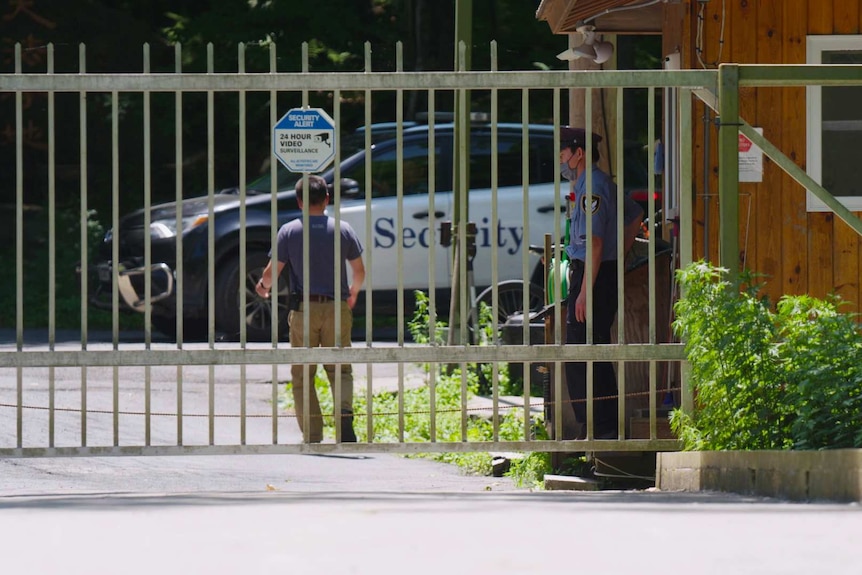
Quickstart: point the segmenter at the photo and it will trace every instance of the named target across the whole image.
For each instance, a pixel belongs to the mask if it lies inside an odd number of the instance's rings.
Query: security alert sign
[[[738,137],[739,169],[739,182],[763,182],[763,155],[762,150],[743,134],[739,132]],[[759,134],[763,134],[763,128],[754,128]]]
[[[336,146],[336,133],[334,120],[323,110],[318,108],[295,108],[288,111],[275,125],[273,131],[273,151],[277,158],[289,171],[315,173],[324,170],[331,162],[335,156]]]

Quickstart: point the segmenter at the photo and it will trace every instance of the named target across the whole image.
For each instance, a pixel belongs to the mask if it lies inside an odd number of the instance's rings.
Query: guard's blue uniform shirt
[[[602,261],[617,260],[617,187],[610,177],[595,164],[592,169],[592,205],[590,211],[592,215],[592,235],[603,239]],[[570,221],[570,243],[566,248],[569,259],[586,261],[586,219],[588,211],[586,207],[586,170],[578,177],[574,187],[575,198]],[[642,215],[643,211],[639,205],[630,198],[626,197],[624,207],[624,224],[628,225]]]
[[[588,211],[586,204],[586,170],[581,174],[575,183],[574,190],[575,197],[570,222],[570,244],[566,247],[570,259],[586,261],[586,236],[587,216],[588,212],[592,214],[592,235],[603,238],[602,261],[613,260],[617,258],[616,185],[606,173],[594,165],[592,169],[592,204]]]

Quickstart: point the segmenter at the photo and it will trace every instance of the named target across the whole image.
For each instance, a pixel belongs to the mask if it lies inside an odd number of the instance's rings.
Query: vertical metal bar
[[[207,172],[208,186],[207,255],[208,315],[208,345],[211,350],[215,349],[214,339],[215,327],[215,260],[214,247],[215,241],[214,230],[215,226],[214,197],[215,190],[214,173],[215,154],[214,149],[214,90],[207,90]],[[209,444],[214,446],[215,426],[215,385],[214,366],[210,365],[208,371],[208,426]],[[212,43],[207,43],[207,70],[210,75],[214,72],[214,49]]]
[[[529,159],[530,147],[529,124],[530,120],[529,111],[529,102],[530,94],[529,89],[522,89],[522,139],[523,143],[521,159],[522,181],[522,208],[523,230],[522,269],[521,273],[523,280],[522,307],[523,312],[522,325],[522,345],[527,346],[531,344],[530,305],[529,306],[530,292],[529,245],[530,241],[529,215],[530,211],[529,184],[530,166]],[[524,416],[524,440],[529,441],[531,421],[530,402],[531,397],[530,388],[530,363],[524,361],[522,371],[522,385]]]
[[[593,224],[592,217],[585,217],[586,229],[586,239],[585,276],[587,280],[585,284],[587,288],[586,297],[586,341],[588,345],[593,343],[593,284],[592,279],[594,275],[592,254],[593,246]],[[593,158],[592,101],[592,89],[586,89],[585,94],[585,167],[585,205],[590,206],[593,201],[593,179],[592,175],[593,163],[597,160]],[[592,371],[588,369],[588,375]],[[588,382],[592,379],[588,376]]]
[[[152,309],[151,298],[152,274],[151,270],[152,260],[151,231],[151,188],[152,184],[151,171],[152,166],[151,149],[151,95],[149,91],[143,91],[143,115],[144,197],[144,234],[145,296],[145,322],[144,329],[146,350],[151,350],[151,319]],[[145,411],[144,415],[145,429],[145,445],[149,446],[151,442],[151,366],[144,366],[144,381],[145,389],[144,393]],[[150,61],[149,44],[145,43],[143,47],[143,74],[150,74]]]
[[[561,197],[561,175],[559,169],[554,169],[555,212],[554,239],[554,247],[551,264],[554,272],[554,341],[557,346],[562,346],[564,342],[562,335],[562,266],[563,240],[566,234],[561,231],[559,212]],[[553,420],[554,424],[553,438],[558,441],[562,439],[562,374],[563,364],[555,361],[554,368]],[[561,122],[561,89],[553,89],[553,122],[554,142],[553,146],[554,154],[553,162],[558,162],[560,155],[560,142],[559,129]],[[565,225],[570,225],[567,219]],[[546,268],[550,262],[545,262]],[[567,184],[567,193],[570,188]]]
[[[366,334],[365,341],[368,348],[373,347],[373,288],[372,257],[373,252],[371,248],[373,244],[372,225],[372,159],[371,154],[366,152],[364,160],[365,164],[365,179],[364,183],[365,197],[365,227],[366,231],[365,242],[366,248],[364,252],[366,269],[365,290],[365,316]],[[373,367],[372,363],[366,363],[366,426],[367,442],[372,444],[374,435],[373,418]],[[365,90],[365,151],[371,150],[372,142],[371,134],[372,114],[372,90]],[[372,73],[371,46],[370,41],[364,43],[364,53],[365,73]]]
[[[593,345],[593,279],[594,275],[592,254],[593,246],[593,225],[592,218],[589,214],[585,217],[586,227],[585,277],[586,295],[586,345]],[[586,206],[591,206],[593,201],[593,183],[592,172],[594,159],[592,156],[593,142],[592,123],[592,89],[586,89],[585,94],[585,127],[586,165],[585,180],[586,188],[584,200]],[[587,425],[586,438],[589,440],[593,439],[594,426],[593,406],[594,384],[594,362],[590,359],[586,364],[586,411]],[[574,209],[580,209],[576,205]],[[568,304],[573,305],[574,301]]]
[[[468,175],[470,152],[468,144],[468,137],[470,126],[467,90],[458,90],[457,95],[459,113],[455,123],[458,128],[456,150],[460,160],[456,160],[459,169],[457,175],[459,183],[457,188],[460,192],[458,196],[458,220],[457,224],[458,268],[457,273],[460,280],[459,298],[460,342],[462,346],[468,343],[467,334],[468,296],[469,278],[467,271],[467,236],[469,180]],[[461,363],[461,440],[467,442],[467,363]],[[465,44],[462,40],[458,45],[459,71],[465,71],[467,67],[467,50]]]
[[[738,277],[739,269],[739,200],[738,193],[739,181],[738,158],[739,92],[739,68],[737,64],[720,64],[719,69],[719,132],[718,136],[719,158],[719,178],[720,248],[719,261],[722,267],[728,269],[728,279],[733,282]]]
[[[657,413],[656,404],[657,382],[657,362],[653,360],[649,362],[649,415],[650,439],[653,440],[657,439]]]
[[[529,216],[530,210],[529,185],[530,168],[529,157],[530,148],[529,143],[529,100],[530,94],[529,89],[522,89],[522,114],[521,136],[524,143],[521,154],[523,229],[523,248],[521,252],[522,269],[521,274],[524,279],[524,287],[522,295],[522,310],[524,310],[524,317],[522,322],[523,338],[523,344],[527,346],[530,342],[529,335],[530,331],[529,320],[529,280],[530,276],[529,255],[530,231],[529,226],[530,220]],[[525,363],[525,375],[527,367]]]
[[[404,384],[405,371],[404,370],[404,362],[399,362],[397,365],[397,370],[398,382],[397,386],[398,404],[398,433],[399,443],[404,443],[405,439],[405,406],[404,397],[405,393]]]
[[[80,232],[82,269],[86,269],[88,245],[87,238],[88,202],[87,193],[88,189],[87,182],[88,178],[87,141],[87,92],[81,92],[79,96],[80,124],[80,168],[81,172],[80,185]],[[86,293],[88,295],[88,277],[87,273],[81,273],[81,293],[85,295],[81,301],[81,343],[82,351],[87,350],[88,332],[88,310]],[[81,446],[87,446],[87,367],[83,366],[81,370]],[[86,56],[85,45],[81,44],[79,50],[79,69],[81,74],[86,73]]]
[[[429,331],[429,345],[437,347],[436,304],[436,246],[437,246],[435,213],[436,209],[435,193],[436,189],[436,135],[435,112],[436,104],[435,99],[436,93],[433,89],[428,91],[428,135],[429,157],[428,187],[429,191]],[[429,433],[431,442],[436,442],[436,385],[437,363],[433,362],[429,364],[429,396],[430,412]]]
[[[151,95],[149,91],[143,90],[143,199],[144,221],[144,300],[145,304],[144,323],[145,349],[149,350],[151,345],[151,325],[152,306],[151,302],[152,280],[151,266],[152,262],[151,229],[151,161]],[[143,43],[143,74],[148,74],[150,70],[150,62],[149,43]],[[145,416],[146,428],[149,428],[149,417]],[[145,369],[146,375],[145,379],[148,383],[149,370]]]
[[[467,405],[467,364],[462,362],[460,365],[461,385],[461,441],[466,443],[467,439],[468,428]]]
[[[215,366],[211,364],[208,367],[208,437],[209,445],[215,445]]]
[[[15,121],[16,125],[15,136],[16,160],[16,302],[16,348],[19,353],[23,350],[23,204],[23,95],[21,91],[15,91]],[[17,385],[16,390],[17,405],[16,410],[16,427],[17,447],[21,448],[23,444],[23,370],[20,366],[16,368]],[[21,57],[21,43],[15,43],[15,74],[22,74]],[[82,279],[87,274],[81,273]]]
[[[492,89],[490,94],[491,102],[491,207],[491,277],[492,293],[491,318],[492,343],[499,347],[502,343],[497,325],[499,314],[499,253],[498,247],[499,224],[498,196],[499,178],[498,127],[499,104],[498,93],[497,89]],[[492,365],[492,435],[494,442],[499,441],[500,420],[499,405],[499,363],[495,361]],[[498,49],[496,41],[491,41],[491,71],[495,73],[498,69]],[[481,308],[478,313],[482,313]]]
[[[403,90],[399,89],[396,92],[396,202],[396,229],[404,230],[404,212],[403,208],[404,194],[404,187],[403,183],[404,175],[403,115],[404,99]],[[396,245],[396,258],[397,280],[396,288],[397,308],[397,343],[399,347],[404,347],[404,273],[404,249],[403,242],[399,241]],[[405,420],[404,409],[404,363],[398,362],[398,430],[399,442],[404,443]],[[399,40],[396,44],[396,73],[403,73],[403,44]]]
[[[656,237],[656,227],[658,215],[656,211],[655,200],[655,169],[653,160],[655,136],[655,87],[648,87],[648,159],[648,207],[650,227],[648,250],[648,256],[649,330],[649,344],[657,344],[656,317],[657,295],[656,290],[656,263],[655,259]]]
[[[303,229],[303,264],[302,268],[303,282],[302,292],[303,296],[303,347],[310,348],[310,277],[309,214],[307,209],[309,196],[309,180],[307,171],[302,173],[302,180],[303,196],[302,200],[305,207],[302,211]],[[303,433],[306,444],[310,441],[310,394],[316,393],[314,373],[310,373],[310,368],[309,364],[303,364],[304,384],[303,395],[304,399],[303,406],[303,419],[305,423]],[[309,70],[308,51],[308,42],[302,42],[302,72],[307,74]],[[308,109],[309,95],[307,90],[302,90],[302,107]]]
[[[57,157],[56,150],[56,137],[54,107],[54,91],[47,93],[48,101],[48,349],[53,352],[57,325],[56,267],[57,263],[57,227],[55,219],[57,214],[56,197],[56,189],[57,185],[56,170]],[[54,45],[49,43],[47,48],[48,70],[49,76],[54,74]],[[82,276],[86,275],[87,258],[81,258]],[[80,296],[85,299],[85,291]],[[51,374],[53,383],[53,371]]]
[[[48,268],[49,280],[49,292],[48,337],[49,351],[53,352],[55,348],[56,330],[56,181],[56,141],[55,118],[55,93],[52,91],[47,93],[48,103],[48,212],[49,234],[48,246],[49,252],[49,264]],[[48,439],[49,447],[54,447],[55,441],[55,369],[52,365],[49,369],[48,426]],[[47,72],[49,76],[54,74],[54,45],[50,42],[47,47]],[[87,274],[86,262],[82,262],[81,267],[81,275]]]
[[[247,170],[246,155],[246,93],[243,89],[238,92],[239,106],[238,126],[239,166],[240,229],[239,240],[239,270],[238,277],[239,309],[238,308],[240,329],[239,336],[241,349],[247,349],[247,326],[245,318],[247,313],[247,261],[246,196],[247,192],[246,185]],[[240,443],[245,446],[247,439],[247,370],[245,364],[240,364]],[[245,75],[245,44],[241,42],[238,46],[238,74]],[[278,292],[276,283],[276,287],[273,309],[277,309]]]
[[[625,191],[625,152],[623,127],[625,122],[624,113],[624,88],[620,87],[616,89],[616,132],[615,136],[616,158],[617,167],[615,176],[617,188],[617,212],[615,216],[617,221],[617,281],[619,286],[617,304],[617,340],[619,344],[625,343],[625,296],[624,292],[625,280],[625,260],[627,255],[624,251],[625,229],[624,209],[626,196]],[[650,222],[654,218],[650,217]]]
[[[430,364],[428,384],[429,386],[430,419],[429,424],[429,434],[431,443],[435,443],[437,440],[437,433],[436,418],[437,414],[436,409],[436,396],[437,374],[437,364],[435,363]]]
[[[680,141],[680,196],[679,200],[680,210],[679,250],[680,267],[685,267],[692,262],[693,254],[693,205],[692,170],[693,157],[692,146],[692,91],[686,88],[680,90]],[[691,414],[693,409],[693,393],[690,383],[689,373],[690,369],[688,362],[684,361],[680,367],[681,385],[681,406],[686,413]]]
[[[563,244],[565,233],[561,228],[561,222],[560,213],[565,211],[562,201],[562,185],[560,169],[554,169],[554,204],[555,216],[553,234],[553,245],[552,262],[545,262],[546,269],[553,263],[554,286],[545,286],[546,290],[553,289],[554,315],[554,342],[558,345],[563,344],[562,331],[562,310],[561,303],[564,296],[562,292],[562,280],[561,273],[562,253],[565,248]],[[554,157],[551,161],[558,162],[560,154],[560,146],[559,127],[561,123],[561,90],[558,88],[553,90],[553,136],[554,140],[553,149]],[[566,186],[566,197],[569,190],[569,183],[567,179]],[[568,219],[564,219],[565,225],[569,225]],[[558,393],[555,398],[559,399]]]
[[[119,270],[119,240],[120,236],[119,221],[119,94],[114,90],[111,94],[111,129],[112,215],[112,227],[113,233],[111,245],[112,301],[111,307],[112,313],[112,350],[119,351],[119,296],[118,292]],[[113,416],[112,414],[113,442],[114,446],[119,446],[119,366],[113,366],[112,396]]]
[[[277,206],[277,173],[278,161],[270,156],[270,233],[271,261],[278,261],[277,235],[278,231]],[[271,367],[271,428],[272,444],[278,444],[278,365],[273,363]],[[271,319],[271,347],[276,350],[278,343],[279,324],[278,326],[277,302],[271,300],[270,304],[273,311],[270,315]],[[278,120],[278,110],[277,91],[270,90],[270,126],[275,126]],[[277,73],[277,52],[275,43],[271,43],[269,53],[269,69],[271,74]],[[278,279],[277,268],[272,268],[271,286],[278,286]],[[290,286],[291,289],[296,286]]]
[[[555,393],[554,397],[555,399],[553,406],[554,410],[554,434],[553,439],[560,441],[563,439],[562,423],[562,382],[564,366],[562,362],[557,361],[554,365],[554,382],[553,382]]]
[[[336,148],[334,171],[334,196],[333,200],[335,225],[334,260],[334,304],[335,308],[334,319],[334,347],[343,347],[346,342],[342,341],[341,335],[342,325],[341,309],[342,303],[342,275],[343,263],[340,237],[341,221],[340,209],[341,195],[341,177],[340,162],[341,158],[338,145]],[[333,396],[333,411],[336,442],[340,443],[342,439],[341,432],[342,412],[341,408],[342,396],[342,364],[338,362],[335,366],[335,381],[330,382]],[[341,117],[340,106],[341,91],[337,89],[333,91],[333,119],[336,130],[336,134],[340,136]]]
[[[625,281],[626,255],[624,251],[625,239],[625,176],[624,113],[624,88],[616,87],[616,118],[617,194],[617,280],[618,284],[617,313],[617,322],[618,328],[617,339],[618,345],[626,344],[625,331]],[[618,438],[625,438],[626,390],[626,361],[619,361],[617,365],[618,383],[617,387],[618,403]]]
[[[531,370],[529,362],[524,362],[522,370],[523,375],[522,380],[523,405],[524,413],[524,441],[530,441],[531,419],[531,409],[530,405],[531,397]],[[525,312],[525,320],[529,325],[529,312]]]
[[[458,182],[457,205],[454,210],[457,215],[457,232],[455,236],[457,240],[457,269],[455,273],[458,280],[458,297],[459,339],[461,345],[467,345],[468,286],[467,263],[468,254],[467,249],[467,228],[469,204],[468,200],[469,188],[468,190],[469,149],[467,135],[470,129],[470,116],[468,106],[467,90],[457,90],[457,107],[458,112],[455,119],[456,127],[455,139],[456,143],[455,148],[457,156],[453,161],[458,170],[455,176]],[[458,70],[462,72],[466,70],[467,48],[462,40],[458,45]]]
[[[404,195],[404,188],[403,184],[404,172],[403,121],[404,97],[403,90],[397,89],[395,94],[396,98],[395,112],[396,116],[396,230],[404,230],[404,211],[403,207]],[[397,241],[396,246],[396,259],[397,279],[396,288],[397,310],[397,342],[399,346],[404,346],[404,279],[403,275],[404,263],[404,250],[403,241]],[[399,40],[396,44],[396,73],[403,73],[403,44]],[[399,403],[402,396],[399,392]]]
[[[183,235],[180,231],[183,227],[182,223],[183,217],[182,203],[183,199],[183,141],[182,137],[183,113],[183,94],[180,90],[175,95],[175,162],[176,168],[175,175],[176,228],[178,232],[176,236],[175,268],[176,276],[176,293],[175,300],[177,319],[176,339],[177,349],[183,349],[183,303],[184,293],[183,270]],[[183,445],[183,365],[176,365],[177,385],[176,389],[177,437],[177,445]],[[181,43],[176,43],[174,49],[175,71],[178,75],[182,73],[182,54]]]

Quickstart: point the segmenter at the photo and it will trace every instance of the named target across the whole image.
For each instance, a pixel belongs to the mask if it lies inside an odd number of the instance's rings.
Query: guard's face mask
[[[560,162],[560,172],[563,177],[568,180],[574,182],[576,179],[576,173],[574,169],[570,167],[568,162]]]

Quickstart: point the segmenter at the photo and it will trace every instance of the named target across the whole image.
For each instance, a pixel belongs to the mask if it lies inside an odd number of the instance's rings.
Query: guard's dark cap
[[[567,126],[562,126],[560,129],[560,140],[561,148],[569,147],[586,149],[586,133],[584,129],[580,128],[575,128]],[[599,134],[592,133],[593,144],[597,144],[603,139]]]

